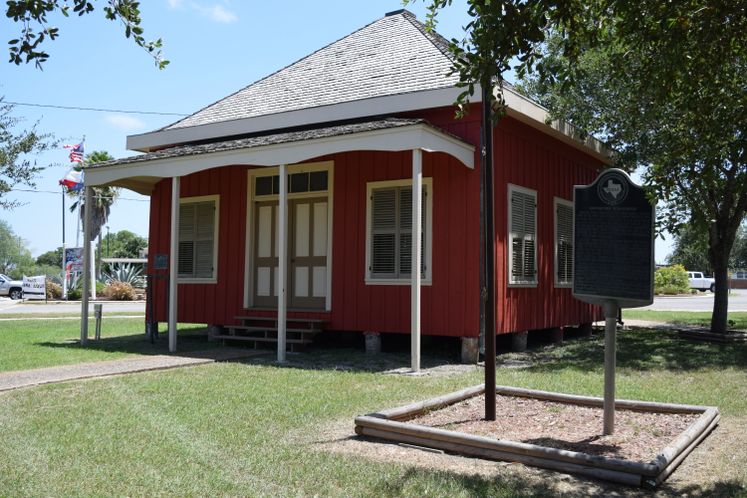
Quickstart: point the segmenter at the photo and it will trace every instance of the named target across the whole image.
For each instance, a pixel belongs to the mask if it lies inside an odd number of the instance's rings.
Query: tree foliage
[[[49,149],[55,145],[51,135],[39,133],[34,125],[29,129],[20,131],[19,126],[22,122],[20,118],[13,116],[13,106],[2,102],[4,98],[0,97],[0,209],[13,209],[20,204],[16,201],[10,201],[3,197],[17,185],[35,187],[34,178],[44,168],[39,166],[32,157]]]
[[[731,261],[731,268],[735,270],[747,270],[747,225],[743,225],[740,230],[736,239],[734,247],[732,250]]]
[[[40,255],[36,259],[36,264],[46,266],[53,266],[58,268],[62,268],[62,247],[60,246],[54,250],[48,251]]]
[[[24,275],[36,275],[46,273],[47,267],[38,267],[26,244],[26,241],[15,233],[8,222],[0,219],[0,273],[6,274],[12,278],[19,279]]]
[[[16,64],[34,62],[39,69],[49,56],[42,45],[48,40],[53,41],[60,35],[59,28],[48,25],[48,19],[51,14],[58,13],[66,17],[72,15],[82,16],[95,11],[94,2],[83,0],[7,0],[6,17],[20,25],[20,33],[8,42],[10,58],[9,62]],[[121,23],[125,36],[131,39],[153,57],[158,68],[162,69],[170,62],[162,58],[162,39],[149,41],[144,38],[140,14],[140,3],[132,0],[106,0],[103,12],[106,19]]]
[[[464,40],[452,40],[451,50],[455,58],[454,67],[467,91],[460,98],[467,99],[477,82],[493,82],[500,90],[496,101],[501,104],[503,74],[513,61],[518,77],[530,80],[527,86],[549,106],[554,116],[566,119],[579,128],[609,141],[620,153],[615,160],[623,167],[646,166],[645,180],[655,198],[663,205],[657,217],[661,227],[675,231],[687,221],[708,234],[708,254],[717,281],[711,330],[722,333],[726,329],[728,304],[727,262],[738,229],[747,211],[747,83],[747,0],[708,0],[619,2],[614,0],[497,0],[489,2],[468,0],[471,20]],[[431,10],[431,22],[452,0],[427,0]]]
[[[713,269],[709,260],[708,249],[708,231],[699,230],[690,224],[685,224],[679,231],[675,239],[673,250],[667,260],[667,264],[679,264],[692,271],[702,271],[708,274],[713,274]],[[738,270],[747,270],[747,225],[743,225],[737,233],[734,245],[730,254],[728,267],[731,271]]]
[[[148,240],[128,230],[121,230],[121,231],[109,234],[103,237],[102,243],[102,253],[111,258],[139,258],[141,251],[148,247]]]

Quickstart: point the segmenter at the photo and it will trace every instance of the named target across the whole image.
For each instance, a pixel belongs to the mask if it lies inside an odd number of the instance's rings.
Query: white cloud
[[[179,7],[182,3],[183,0],[167,0],[167,2],[170,8],[175,8]]]
[[[110,114],[105,117],[106,122],[119,130],[127,132],[142,129],[145,125],[145,123],[139,119],[133,116],[122,114]]]
[[[229,24],[237,21],[238,19],[237,15],[232,12],[221,5],[215,4],[216,5],[206,6],[193,4],[194,9],[207,16],[212,20],[219,23]]]

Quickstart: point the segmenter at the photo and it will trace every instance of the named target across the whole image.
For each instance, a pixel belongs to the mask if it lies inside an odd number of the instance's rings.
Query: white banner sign
[[[23,298],[29,300],[46,300],[46,276],[42,275],[40,276],[33,276],[31,277],[23,276],[22,286],[23,294]]]

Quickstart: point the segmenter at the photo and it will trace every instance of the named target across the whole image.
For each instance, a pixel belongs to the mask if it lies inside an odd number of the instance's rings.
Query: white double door
[[[328,281],[328,270],[327,266],[329,222],[328,217],[328,202],[326,197],[288,199],[288,240],[287,283],[288,307],[293,309],[325,310]],[[266,308],[276,308],[279,285],[278,278],[278,201],[256,201],[254,208],[254,227],[253,302],[255,307]]]

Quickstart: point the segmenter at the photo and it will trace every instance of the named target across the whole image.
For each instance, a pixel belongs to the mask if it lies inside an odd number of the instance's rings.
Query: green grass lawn
[[[628,319],[636,319],[663,322],[706,326],[710,326],[712,312],[706,312],[659,311],[647,310],[627,309],[623,311],[623,320]],[[747,312],[733,312],[728,314],[731,329],[738,329],[742,330],[747,329]]]
[[[145,339],[143,318],[121,318],[106,316],[102,322],[101,341],[89,341],[89,345],[84,348],[79,345],[80,331],[80,320],[69,319],[29,320],[28,316],[15,320],[0,320],[0,371],[20,370],[93,361],[117,359],[136,354],[162,354],[168,351],[164,333],[157,344],[152,344]],[[207,343],[204,337],[198,335],[199,326],[179,326],[178,344],[180,351],[187,351],[215,347],[216,343]],[[95,322],[92,318],[89,322],[89,338],[93,339]]]
[[[482,382],[482,372],[477,369],[450,376],[413,377],[384,374],[383,368],[408,365],[408,354],[384,354],[373,361],[358,350],[324,350],[289,356],[289,364],[282,368],[272,363],[272,354],[248,360],[45,386],[0,394],[0,496],[496,496],[505,497],[558,496],[557,489],[541,479],[564,480],[549,473],[543,478],[508,472],[490,478],[463,472],[413,467],[403,460],[385,462],[317,450],[316,441],[324,441],[331,426],[353,427],[353,416],[438,395]],[[622,398],[714,405],[721,408],[724,422],[747,418],[747,345],[719,345],[685,342],[666,331],[630,330],[619,333],[617,395]],[[503,356],[522,359],[533,365],[525,369],[498,368],[497,383],[502,384],[601,396],[603,381],[603,345],[600,337],[572,340],[561,347],[549,346]],[[689,496],[743,496],[747,478],[747,447],[736,441],[727,456],[738,471],[713,470],[711,482],[704,482],[689,490]],[[55,320],[28,332],[42,342],[59,341],[65,336],[40,331],[59,327]],[[424,366],[448,360],[424,355]],[[82,355],[78,348],[62,348],[66,355]],[[577,491],[566,496],[586,496],[586,491]]]

